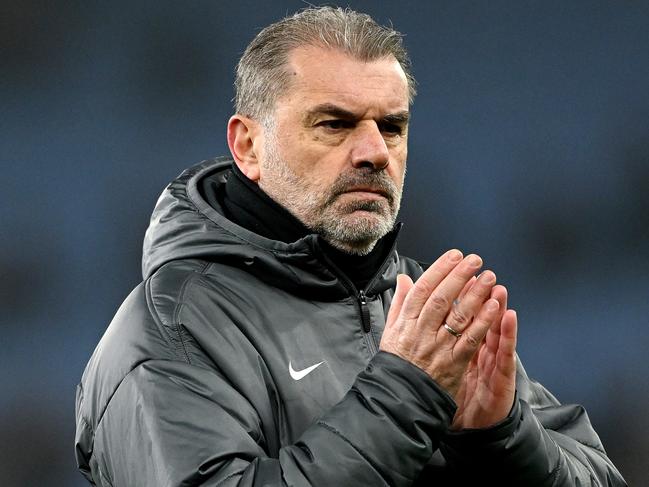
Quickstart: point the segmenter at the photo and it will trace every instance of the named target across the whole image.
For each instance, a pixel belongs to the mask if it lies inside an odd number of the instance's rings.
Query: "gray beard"
[[[351,254],[358,255],[365,255],[371,252],[378,240],[391,231],[394,226],[396,218],[396,213],[383,216],[385,212],[385,205],[377,201],[356,201],[337,207],[345,214],[350,214],[356,211],[364,211],[382,216],[380,218],[372,217],[356,218],[354,223],[348,223],[335,215],[323,213],[321,218],[309,228],[320,235],[334,247]]]

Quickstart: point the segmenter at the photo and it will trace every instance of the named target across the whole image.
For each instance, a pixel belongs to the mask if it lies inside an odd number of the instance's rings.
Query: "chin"
[[[375,235],[379,235],[377,239],[384,235],[383,231],[386,227],[391,226],[388,222],[392,220],[385,215],[376,212],[363,210],[359,210],[347,215],[341,215],[339,221],[349,227],[351,234],[358,233],[360,238],[374,238]]]
[[[361,212],[357,211],[352,214],[342,215],[337,218],[323,233],[327,241],[335,247],[346,252],[357,255],[364,255],[369,253],[374,247],[377,241],[390,231],[393,226],[391,220],[382,215],[365,211]]]
[[[369,254],[374,248],[378,240],[373,240],[369,242],[364,242],[353,241],[355,242],[332,240],[324,238],[330,245],[339,250],[348,254],[352,255],[363,256]]]

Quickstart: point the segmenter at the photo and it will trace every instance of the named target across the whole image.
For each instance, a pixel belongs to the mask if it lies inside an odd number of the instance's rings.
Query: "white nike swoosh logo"
[[[289,371],[291,378],[297,381],[300,380],[317,368],[319,366],[325,362],[323,361],[318,363],[299,371],[294,370],[290,361],[289,362]]]

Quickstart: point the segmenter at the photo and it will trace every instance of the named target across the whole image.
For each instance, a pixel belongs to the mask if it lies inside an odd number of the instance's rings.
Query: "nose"
[[[383,136],[376,123],[373,121],[358,127],[353,141],[352,158],[352,165],[356,168],[368,167],[374,170],[381,170],[386,168],[390,161],[390,154]]]

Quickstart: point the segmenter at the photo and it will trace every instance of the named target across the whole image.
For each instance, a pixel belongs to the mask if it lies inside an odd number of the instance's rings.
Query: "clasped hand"
[[[464,257],[459,250],[450,250],[430,266],[415,283],[406,275],[399,275],[395,292],[380,345],[380,349],[394,354],[421,368],[454,398],[458,408],[450,428],[455,429],[489,427],[505,418],[512,407],[515,391],[517,317],[515,311],[507,309],[507,290],[503,285],[496,285],[496,275],[488,269],[475,278],[482,265],[482,258],[473,254]],[[457,337],[445,328],[445,324],[461,335]]]

